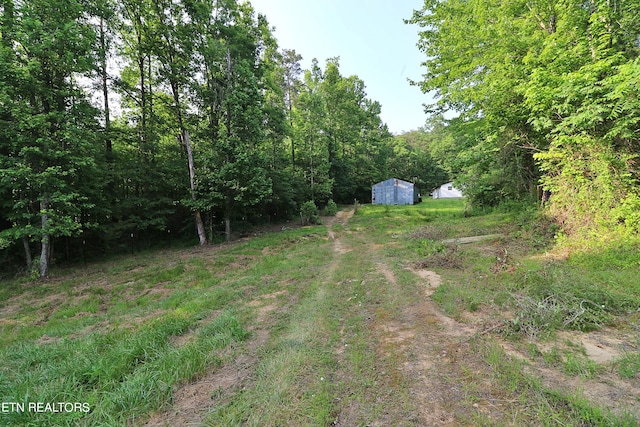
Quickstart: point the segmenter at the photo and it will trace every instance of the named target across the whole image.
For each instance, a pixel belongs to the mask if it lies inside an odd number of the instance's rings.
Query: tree
[[[384,156],[387,152],[384,148],[392,136],[379,117],[381,110],[380,104],[367,98],[364,82],[356,76],[345,77],[340,74],[338,58],[329,58],[324,71],[318,66],[317,59],[313,61],[311,70],[305,72],[303,87],[294,106],[294,138],[299,142],[296,172],[305,183],[303,200],[311,200],[323,203],[330,199],[343,203],[352,203],[354,198],[365,199],[369,197],[371,184],[384,176],[386,169]]]
[[[435,127],[411,131],[394,137],[391,143],[393,153],[389,155],[390,176],[398,177],[413,182],[425,193],[448,181],[452,175],[442,168],[449,157],[440,157],[442,166],[435,160],[431,153],[436,153],[436,146],[443,142],[446,138],[442,130]]]
[[[306,201],[327,200],[331,197],[333,181],[330,177],[330,167],[328,151],[328,145],[325,141],[325,135],[323,127],[324,113],[323,97],[320,91],[320,84],[323,78],[322,71],[319,66],[317,60],[313,59],[311,70],[306,70],[304,74],[304,87],[299,96],[294,111],[294,138],[301,143],[298,152],[297,171],[298,179],[304,183],[304,187],[300,191],[301,195],[299,203]]]
[[[453,152],[458,176],[475,202],[493,204],[534,193],[537,185],[552,191],[551,210],[568,232],[622,224],[638,229],[638,218],[631,212],[638,207],[637,137],[638,128],[636,86],[640,29],[636,18],[640,10],[639,1],[614,2],[603,0],[557,2],[512,0],[504,2],[477,0],[427,1],[423,10],[415,12],[411,21],[423,26],[420,47],[427,57],[425,79],[419,83],[424,91],[435,91],[439,98],[435,110],[457,109],[461,117],[448,123],[447,132],[451,139],[446,149]]]
[[[295,52],[295,50],[286,49],[282,51],[281,61],[281,65],[283,77],[283,85],[284,97],[287,113],[287,117],[290,128],[293,128],[293,106],[296,101],[300,91],[301,82],[299,77],[302,73],[302,69],[300,63],[302,56]],[[292,133],[290,134],[291,152],[291,165],[295,168],[295,140]]]
[[[204,2],[200,8],[189,8],[192,19],[200,28],[196,49],[202,65],[198,74],[204,78],[195,86],[201,117],[206,117],[204,132],[200,134],[203,149],[198,194],[208,209],[221,209],[225,227],[226,240],[231,238],[231,220],[235,213],[256,205],[272,193],[272,183],[268,175],[268,157],[263,146],[268,131],[278,127],[271,118],[277,113],[277,108],[268,115],[269,106],[266,102],[267,84],[265,80],[265,49],[275,45],[264,16],[256,16],[249,4],[238,5],[235,1],[223,2]],[[279,139],[276,135],[273,144]]]
[[[635,212],[639,206],[638,167],[637,152],[640,147],[637,137],[640,120],[637,93],[639,72],[637,39],[640,30],[634,17],[640,12],[640,2],[631,1],[618,4],[604,1],[592,1],[575,8],[557,7],[556,30],[546,36],[538,59],[531,58],[535,68],[526,100],[532,111],[532,122],[537,129],[548,133],[549,148],[537,154],[536,158],[545,172],[542,184],[553,193],[551,211],[563,224],[569,233],[604,227],[611,229],[620,224],[626,224],[630,230],[638,230],[640,226]]]
[[[0,172],[3,187],[9,186],[13,205],[9,217],[13,228],[2,233],[12,239],[20,238],[24,242],[27,264],[30,260],[29,243],[36,240],[40,245],[39,273],[42,278],[48,276],[53,241],[56,237],[78,235],[92,220],[86,216],[93,204],[87,195],[91,193],[92,177],[95,173],[93,132],[96,127],[96,112],[89,104],[76,82],[78,76],[88,74],[93,68],[94,43],[96,36],[81,3],[34,0],[14,8],[5,1],[5,13],[13,16],[3,23],[3,39],[8,34],[13,46],[3,43],[3,54],[12,70],[2,74],[2,86],[13,101],[3,114],[9,123],[9,138]]]
[[[114,86],[120,97],[121,115],[112,122],[110,135],[113,139],[113,163],[107,164],[114,188],[113,204],[110,217],[104,227],[105,243],[131,247],[131,242],[155,239],[183,227],[182,205],[176,202],[183,198],[189,187],[186,153],[175,136],[179,134],[177,123],[174,100],[160,73],[160,62],[154,51],[159,43],[155,20],[151,2],[144,0],[123,0],[117,4],[118,19],[116,26],[117,34],[114,52],[123,63],[118,77],[114,79]]]
[[[530,2],[514,0],[504,2],[477,0],[468,1],[454,0],[441,2],[428,0],[423,11],[416,11],[411,21],[422,26],[419,47],[426,55],[424,80],[418,83],[424,92],[434,91],[439,101],[431,107],[433,112],[457,111],[461,118],[450,123],[448,129],[455,134],[468,136],[457,142],[460,161],[456,177],[464,186],[471,200],[477,204],[496,204],[503,200],[528,198],[535,195],[539,173],[532,155],[547,145],[545,139],[531,128],[529,112],[524,100],[530,68],[525,59],[540,42],[536,31],[538,23],[528,19]]]
[[[174,104],[173,108],[179,131],[178,138],[179,142],[184,145],[187,154],[190,191],[194,209],[196,229],[200,245],[207,245],[207,240],[204,225],[197,203],[196,182],[194,159],[190,135],[185,122],[185,108],[183,104],[182,97],[193,72],[192,63],[192,45],[191,32],[186,19],[187,13],[179,2],[161,0],[153,0],[153,17],[156,21],[156,30],[159,36],[154,52],[160,61],[160,74],[169,85]]]

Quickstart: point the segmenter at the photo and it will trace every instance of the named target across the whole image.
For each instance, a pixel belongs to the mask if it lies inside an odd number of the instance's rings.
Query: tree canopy
[[[530,198],[543,190],[551,191],[551,211],[569,232],[622,225],[631,230],[639,229],[638,165],[639,129],[638,83],[640,43],[639,2],[632,0],[546,1],[426,0],[423,9],[415,12],[411,21],[422,26],[419,46],[426,56],[424,80],[415,83],[438,98],[431,108],[434,113],[457,112],[457,119],[436,121],[434,129],[442,136],[432,149],[450,154],[445,166],[465,188],[472,201],[481,204],[494,205],[507,200]]]
[[[0,5],[0,265],[18,267],[47,277],[51,263],[132,250],[182,239],[203,244],[230,238],[247,224],[283,220],[297,215],[304,202],[312,201],[321,207],[330,202],[369,201],[371,184],[393,176],[416,182],[428,191],[445,172],[432,162],[420,135],[393,136],[380,118],[381,105],[367,96],[365,83],[358,77],[341,74],[339,57],[302,71],[300,54],[278,47],[266,17],[255,12],[249,2],[201,0],[149,0],[29,1],[1,0]]]

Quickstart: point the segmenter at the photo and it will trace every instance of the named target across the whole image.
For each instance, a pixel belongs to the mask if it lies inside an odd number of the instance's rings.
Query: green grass
[[[618,370],[620,377],[629,379],[640,378],[640,352],[628,352],[624,354],[617,362]]]
[[[431,297],[444,313],[462,322],[467,315],[478,315],[502,326],[493,333],[475,337],[464,362],[451,365],[445,381],[466,392],[455,420],[466,425],[636,425],[634,417],[611,413],[582,397],[546,387],[526,369],[526,362],[508,356],[498,342],[502,339],[525,349],[531,360],[569,376],[593,380],[614,368],[621,379],[636,379],[640,371],[639,352],[630,350],[606,368],[589,360],[579,348],[540,350],[535,343],[559,330],[587,331],[608,326],[630,331],[637,327],[640,298],[636,241],[618,241],[598,246],[585,245],[567,258],[544,256],[557,249],[551,233],[536,231],[536,212],[492,212],[470,217],[461,200],[428,200],[416,206],[360,206],[347,225],[335,224],[333,229],[349,252],[337,255],[323,225],[267,234],[211,248],[151,251],[56,271],[50,282],[9,281],[0,285],[0,395],[5,402],[88,402],[90,413],[0,413],[0,425],[57,425],[141,425],[151,414],[172,407],[174,390],[232,363],[243,354],[252,372],[237,386],[214,390],[202,421],[209,425],[330,425],[340,416],[343,422],[361,426],[382,421],[398,425],[414,423],[417,407],[411,396],[409,380],[399,373],[398,364],[411,355],[396,355],[391,347],[382,349],[373,323],[393,318],[422,294],[422,282],[406,268],[419,266],[438,272],[445,281]],[[489,397],[504,403],[504,419],[490,418],[472,405]],[[499,233],[499,239],[470,245],[444,244],[443,239]],[[393,273],[398,286],[391,286],[380,266]]]
[[[534,211],[518,212],[497,212],[466,218],[461,204],[438,214],[431,211],[438,205],[428,204],[405,208],[362,208],[353,226],[359,225],[369,231],[382,233],[378,241],[387,241],[394,246],[385,252],[399,264],[427,268],[441,274],[445,281],[431,297],[445,313],[461,321],[466,313],[482,312],[485,317],[504,319],[501,327],[495,330],[498,335],[511,341],[526,343],[539,338],[551,337],[558,330],[591,331],[607,327],[637,328],[638,316],[634,314],[640,305],[639,272],[637,252],[638,243],[631,240],[614,241],[596,246],[582,245],[565,260],[560,256],[546,257],[545,253],[556,250],[561,254],[567,247],[555,247],[552,227]],[[582,395],[567,395],[560,391],[545,388],[536,378],[526,373],[523,364],[510,358],[487,337],[478,345],[492,350],[480,352],[486,363],[494,367],[495,380],[500,384],[502,398],[522,403],[514,405],[514,417],[522,424],[565,425],[636,425],[637,419],[629,414],[616,415],[589,402]],[[591,361],[579,349],[534,355],[534,360],[543,356],[549,366],[570,377],[576,376],[594,380],[611,368]],[[503,234],[502,238],[491,244],[462,245],[450,247],[440,242],[444,239],[484,234]],[[637,379],[639,368],[637,351],[630,351],[615,363],[621,378]],[[499,425],[477,412],[470,422],[485,425]],[[510,317],[502,318],[504,312],[511,313]],[[484,379],[477,377],[476,384]]]
[[[500,347],[494,343],[475,340],[474,349],[480,353],[491,367],[491,380],[497,383],[503,391],[506,397],[517,409],[511,421],[515,425],[527,425],[534,424],[546,426],[577,425],[610,426],[635,426],[637,421],[631,414],[616,415],[609,411],[593,405],[578,392],[572,394],[547,388],[536,378],[526,372],[522,361],[508,357]]]
[[[20,402],[25,400],[46,402],[67,401],[89,402],[94,410],[83,419],[89,426],[104,423],[123,424],[133,416],[169,404],[173,385],[190,380],[203,373],[206,368],[221,363],[215,351],[228,346],[231,342],[245,340],[248,335],[231,312],[224,312],[207,324],[198,329],[197,340],[187,345],[177,347],[171,344],[171,338],[185,334],[196,322],[197,316],[178,311],[156,318],[136,328],[115,328],[105,333],[96,333],[80,338],[63,339],[45,344],[36,342],[20,342],[3,349],[0,355],[4,363],[2,395],[6,401]],[[77,414],[15,414],[3,414],[4,425],[74,425]]]
[[[314,273],[313,269],[303,269],[307,248],[315,248],[318,241],[317,230],[307,228],[230,245],[210,254],[205,251],[185,260],[165,261],[183,255],[183,251],[150,252],[91,266],[63,271],[50,283],[11,282],[2,287],[4,304],[10,309],[0,322],[0,394],[6,402],[89,402],[91,413],[0,413],[0,425],[123,425],[135,419],[143,419],[151,412],[170,405],[173,388],[221,365],[226,356],[223,350],[250,337],[247,326],[252,317],[245,307],[246,297],[255,297],[274,290],[266,278],[272,275],[288,276],[302,280]],[[261,256],[261,249],[277,245],[277,253],[271,256]],[[183,344],[177,344],[181,336],[185,337]],[[308,242],[302,248],[298,242]]]

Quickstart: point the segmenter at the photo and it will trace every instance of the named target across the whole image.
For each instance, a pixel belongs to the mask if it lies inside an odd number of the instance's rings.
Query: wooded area
[[[435,91],[439,101],[431,107],[431,154],[443,160],[445,167],[465,189],[466,194],[475,205],[494,205],[505,202],[539,197],[544,189],[551,192],[550,213],[568,234],[581,234],[586,237],[618,231],[636,234],[640,226],[640,198],[638,153],[640,148],[640,2],[636,0],[585,0],[565,1],[543,0],[426,0],[423,10],[415,12],[411,22],[422,26],[419,47],[426,54],[424,81],[417,82],[425,92]],[[444,120],[441,115],[452,110],[459,112],[459,118]]]
[[[24,2],[0,1],[0,264],[10,270],[19,268],[47,277],[50,261],[76,260],[184,239],[203,244],[232,237],[232,226],[276,222],[298,215],[301,205],[311,200],[320,207],[332,200],[338,203],[369,202],[371,185],[392,176],[413,182],[425,193],[453,176],[474,207],[538,200],[544,192],[552,195],[548,212],[567,234],[636,233],[640,227],[639,143],[640,109],[640,2],[635,0],[539,1],[511,0],[430,0],[406,22],[421,25],[419,48],[426,55],[424,80],[412,83],[437,97],[424,128],[394,137],[380,118],[381,104],[367,97],[365,84],[358,76],[342,76],[338,57],[302,70],[297,52],[279,48],[265,16],[255,13],[250,4],[233,0],[31,0]]]
[[[232,224],[277,222],[297,215],[302,203],[313,200],[320,208],[330,200],[340,203],[368,202],[371,184],[393,175],[414,181],[427,190],[447,177],[421,146],[418,133],[394,138],[379,118],[381,104],[367,98],[364,82],[356,76],[341,76],[338,58],[329,59],[323,67],[315,60],[310,70],[301,70],[301,57],[292,50],[279,50],[266,18],[254,12],[250,4],[227,0],[31,0],[24,2],[3,0],[0,5],[0,263],[5,268],[21,268],[47,277],[51,261],[75,260],[169,242],[173,239],[198,238],[201,245],[232,236]]]

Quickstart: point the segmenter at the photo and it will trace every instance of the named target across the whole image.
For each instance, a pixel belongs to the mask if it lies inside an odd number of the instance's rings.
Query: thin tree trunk
[[[288,82],[288,107],[289,121],[291,133],[290,139],[291,141],[291,160],[292,170],[295,170],[295,142],[293,128],[292,103],[290,84]]]
[[[207,214],[208,221],[209,235],[209,239],[210,241],[214,241],[214,237],[213,220],[213,214],[210,210]]]
[[[27,271],[30,272],[32,267],[33,263],[30,247],[28,237],[24,236],[23,235],[22,240],[25,252],[25,257],[26,261]]]
[[[189,134],[187,130],[183,130],[182,135],[182,141],[185,145],[187,153],[188,161],[190,184],[192,200],[196,202],[195,183],[195,173],[193,157]],[[199,208],[195,212],[197,235],[198,233],[199,241],[201,246],[206,245],[207,241],[205,229]]]
[[[181,107],[180,96],[180,84],[175,73],[176,55],[176,50],[173,44],[173,39],[166,33],[161,37],[165,43],[164,48],[167,55],[166,62],[171,72],[168,78],[175,106],[175,112],[179,130],[180,131],[179,138],[185,146],[187,153],[191,195],[194,202],[197,200],[195,189],[195,172],[193,154],[189,134],[184,125]],[[200,245],[202,246],[207,244],[207,239],[204,225],[201,214],[199,209],[195,209],[195,214],[196,228]],[[157,13],[161,23],[164,28],[169,28],[165,22],[163,13],[159,6],[157,0],[155,3]]]
[[[43,278],[47,277],[49,273],[50,245],[50,236],[46,230],[48,226],[48,215],[47,210],[49,201],[47,197],[44,197],[41,202],[40,206],[41,216],[41,222],[42,226],[43,234],[41,242],[40,269],[40,277]]]
[[[229,216],[226,216],[224,220],[225,224],[225,239],[226,241],[230,241],[231,239],[231,231],[232,233],[231,225],[231,221]]]
[[[225,211],[224,215],[225,231],[225,239],[227,242],[231,240],[231,235],[232,231],[231,224],[231,207],[229,199],[228,195],[225,204]]]

